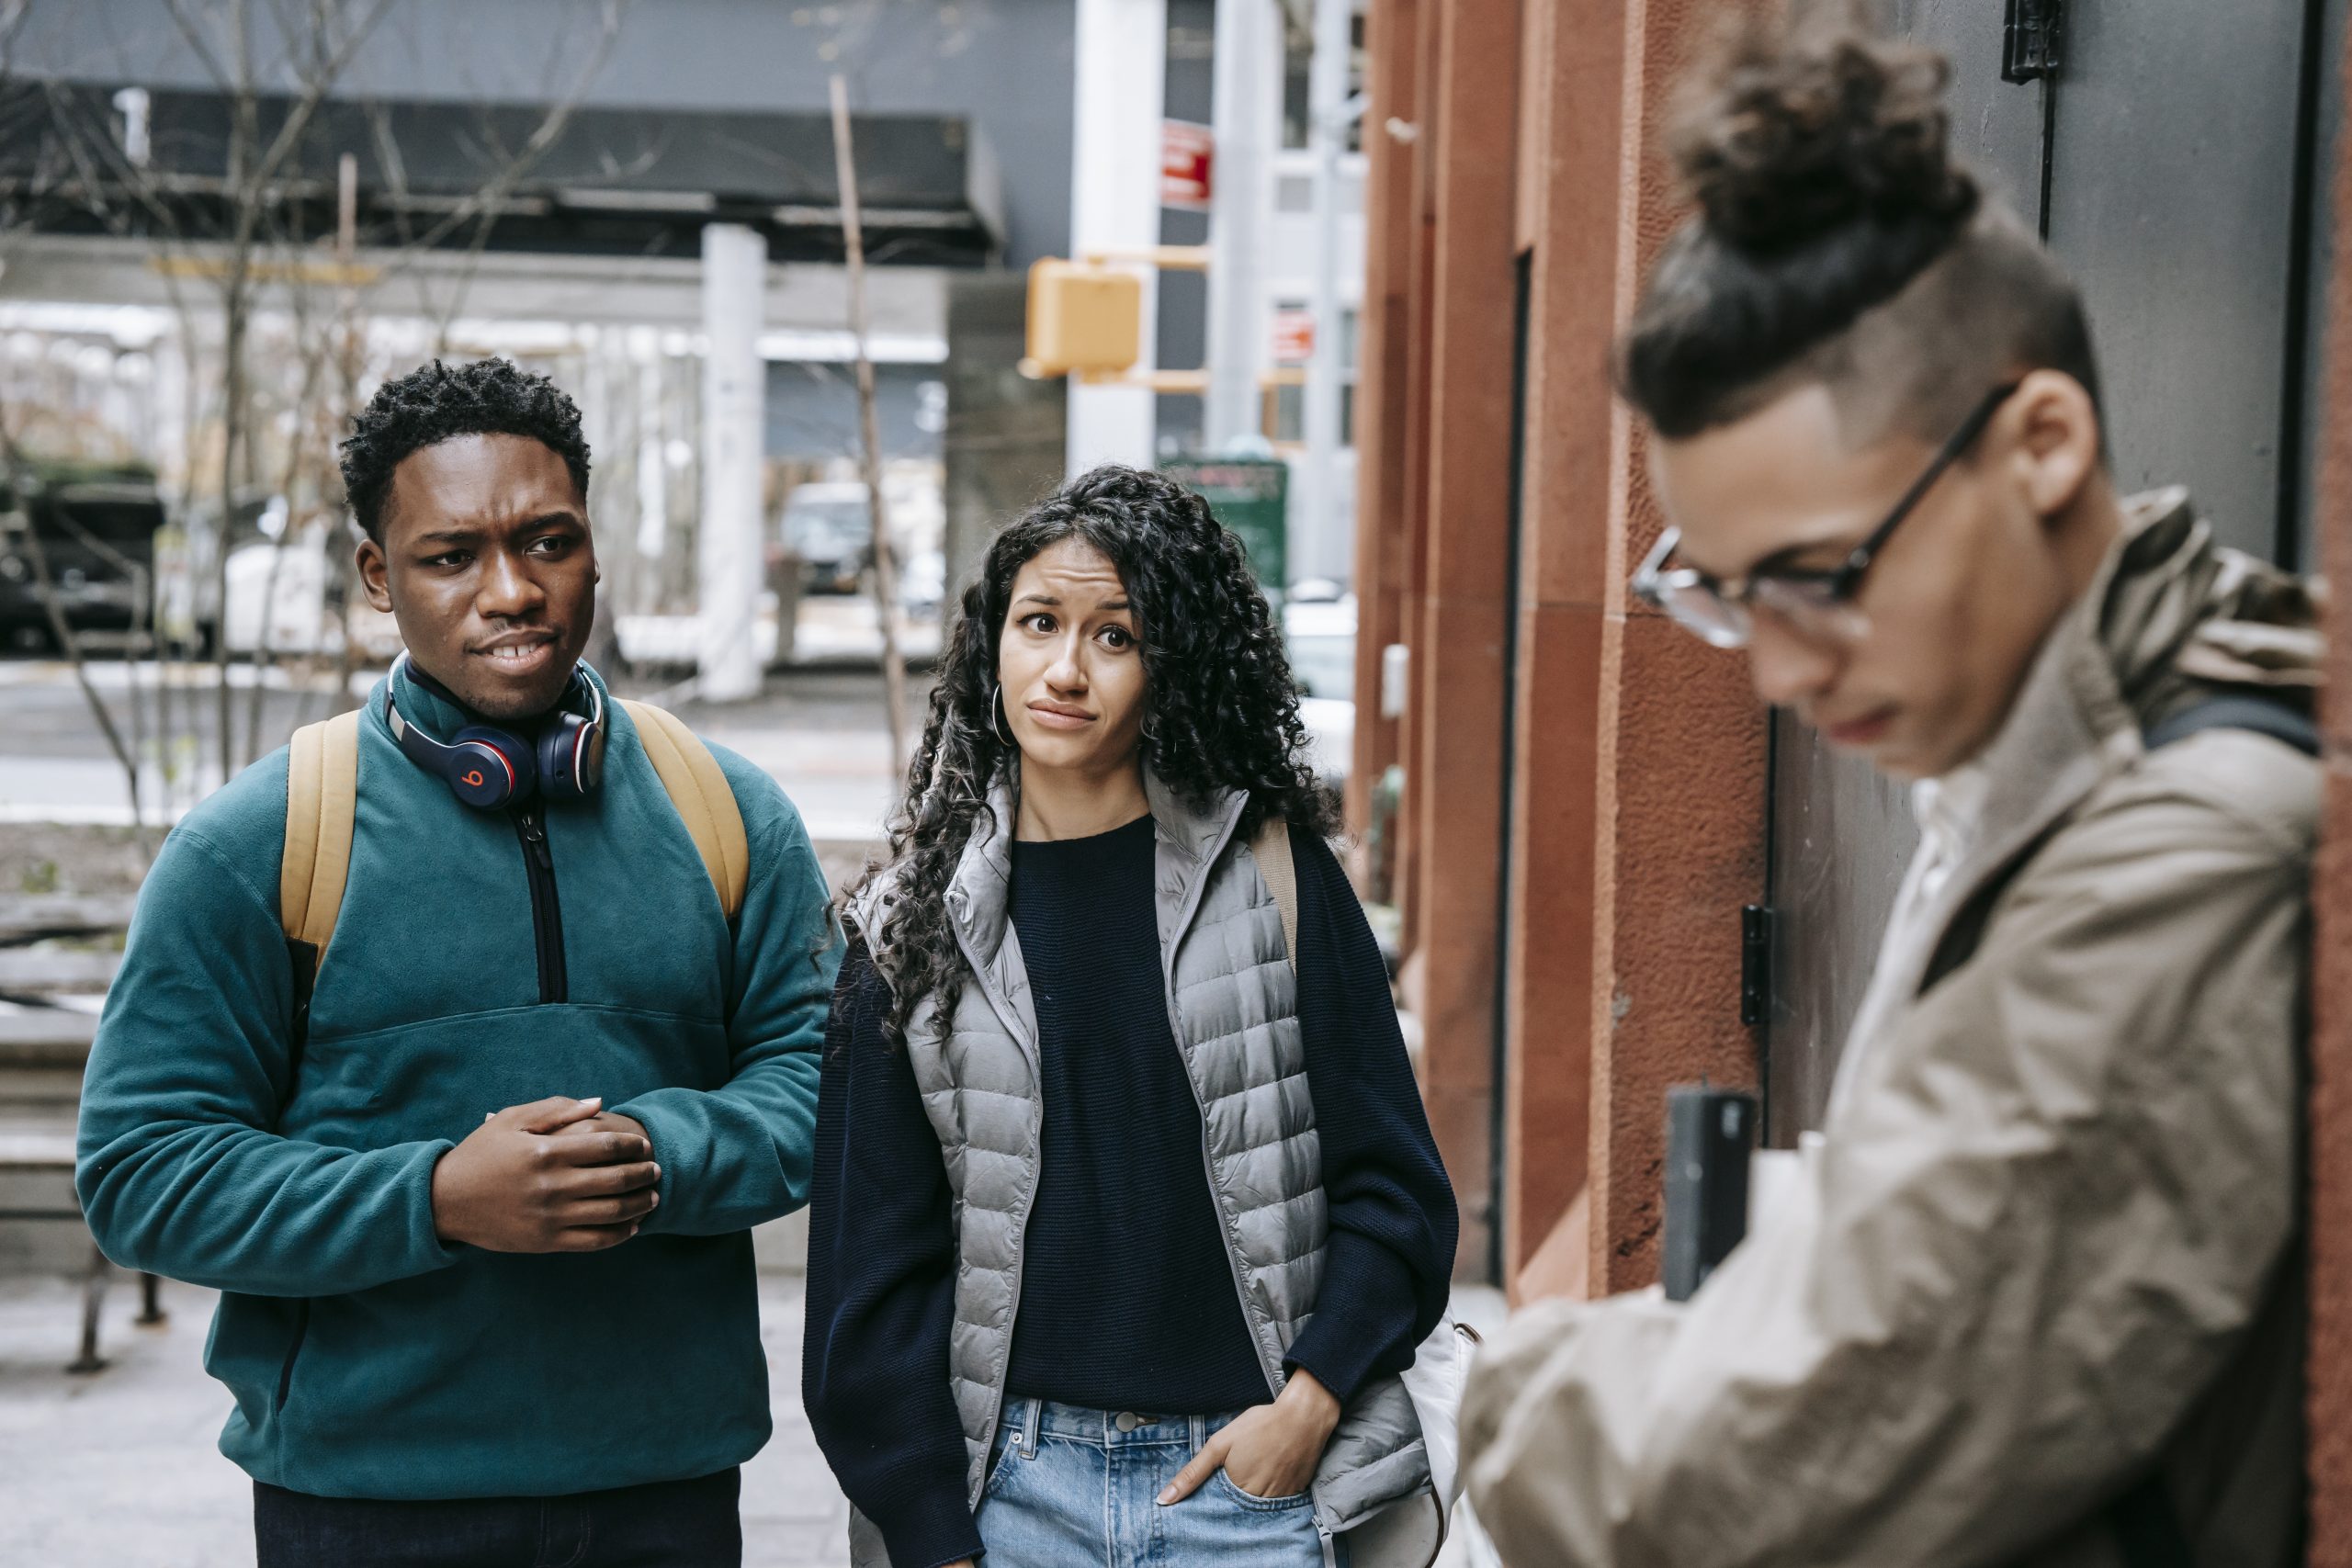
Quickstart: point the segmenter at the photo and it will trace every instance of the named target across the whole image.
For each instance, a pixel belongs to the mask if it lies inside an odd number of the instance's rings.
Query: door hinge
[[[1771,970],[1774,910],[1764,905],[1749,905],[1742,909],[1742,933],[1740,1017],[1743,1025],[1757,1026],[1769,1022],[1772,999]]]
[[[2006,0],[2001,79],[2018,85],[2056,74],[2062,62],[2062,0]]]

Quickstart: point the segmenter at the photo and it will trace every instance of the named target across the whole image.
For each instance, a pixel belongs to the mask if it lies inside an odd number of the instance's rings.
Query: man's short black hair
[[[514,434],[538,440],[562,458],[584,502],[589,481],[590,457],[578,408],[551,380],[502,358],[487,358],[452,368],[436,359],[383,385],[353,422],[353,432],[341,445],[341,468],[349,505],[368,536],[381,545],[383,512],[397,466],[416,450],[466,434]]]

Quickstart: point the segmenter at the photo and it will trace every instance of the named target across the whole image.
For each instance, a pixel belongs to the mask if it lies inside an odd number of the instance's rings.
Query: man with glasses
[[[1654,491],[1670,525],[1636,573],[1637,596],[1719,649],[1744,650],[1757,694],[1914,790],[1924,833],[1846,1047],[1822,1132],[1759,1193],[1748,1235],[1687,1303],[1645,1294],[1530,1308],[1488,1344],[1467,1391],[1463,1439],[1472,1499],[1510,1563],[1995,1565],[2040,1568],[2281,1568],[2300,1561],[2301,1341],[2298,1210],[2310,863],[2317,831],[2316,636],[2304,584],[2218,545],[2181,491],[2120,498],[2106,466],[2098,382],[2078,295],[2046,253],[1945,156],[1940,61],[1846,32],[1747,36],[1676,138],[1697,216],[1667,246],[1620,350],[1623,389],[1647,424]]]

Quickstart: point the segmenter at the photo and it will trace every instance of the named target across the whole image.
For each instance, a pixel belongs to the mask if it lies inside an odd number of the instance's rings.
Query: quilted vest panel
[[[1147,776],[1158,833],[1155,893],[1171,1026],[1204,1116],[1204,1160],[1245,1313],[1272,1394],[1283,1385],[1282,1355],[1310,1319],[1324,1268],[1329,1221],[1315,1117],[1280,913],[1247,845],[1234,840],[1245,800],[1238,793],[1199,811]],[[946,893],[949,913],[971,971],[949,1021],[926,998],[910,1017],[906,1044],[924,1107],[944,1150],[958,1246],[949,1372],[967,1445],[969,1497],[977,1506],[1000,1414],[1020,1295],[1023,1234],[1039,1179],[1042,1117],[1036,1020],[1008,908],[1010,878],[1011,790],[1001,783]],[[1401,1382],[1392,1377],[1368,1386],[1347,1406],[1313,1483],[1317,1524],[1329,1533],[1348,1530],[1430,1483],[1418,1421]],[[886,1564],[877,1531],[854,1519],[851,1543],[859,1568]]]

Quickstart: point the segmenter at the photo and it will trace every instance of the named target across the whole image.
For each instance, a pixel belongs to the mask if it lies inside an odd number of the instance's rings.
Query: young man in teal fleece
[[[800,1206],[808,1190],[822,1029],[839,950],[825,883],[795,808],[763,772],[713,747],[744,822],[752,863],[742,908],[732,922],[628,714],[606,700],[602,784],[581,799],[542,790],[499,809],[476,809],[396,742],[390,714],[446,744],[472,724],[530,737],[603,695],[579,657],[593,619],[595,570],[578,410],[545,379],[492,361],[419,369],[379,392],[343,450],[366,592],[397,617],[411,659],[374,690],[361,721],[356,824],[347,888],[300,1027],[295,966],[277,908],[289,761],[282,750],[241,773],[171,833],[146,883],[93,1052],[83,1100],[78,1186],[92,1230],[115,1261],[222,1291],[205,1363],[236,1396],[220,1447],[254,1477],[260,1564],[725,1564],[741,1561],[736,1472],[771,1432],[750,1228]]]

